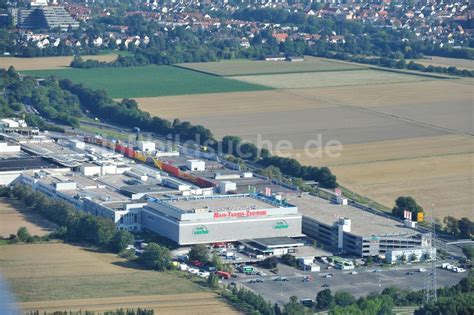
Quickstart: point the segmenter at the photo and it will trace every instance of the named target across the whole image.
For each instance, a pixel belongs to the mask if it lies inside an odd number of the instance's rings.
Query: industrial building
[[[405,249],[417,247],[429,247],[429,237],[392,218],[357,208],[351,205],[345,205],[335,204],[323,199],[306,194],[285,195],[289,202],[297,206],[303,216],[302,229],[303,233],[330,246],[337,252],[358,257],[379,256],[384,257],[387,251],[391,249]]]
[[[254,194],[240,194],[236,195],[228,195],[193,197],[185,197],[150,200],[142,211],[142,226],[172,240],[181,245],[235,241],[246,239],[251,239],[288,236],[292,237],[301,236],[301,216],[298,212],[298,208],[271,197]]]
[[[10,134],[13,133],[21,135],[38,135],[39,133],[39,129],[34,127],[28,127],[25,121],[21,119],[15,118],[2,118],[4,119],[0,119],[0,133]]]
[[[224,169],[215,169],[213,170],[209,170],[197,172],[191,172],[192,175],[198,176],[213,184],[216,188],[216,192],[221,194],[230,193],[252,193],[263,192],[267,189],[276,194],[287,192],[292,192],[291,188],[282,185],[263,176],[248,171],[244,171]]]
[[[22,173],[26,171],[57,170],[61,169],[68,170],[68,168],[66,168],[52,160],[39,156],[31,155],[25,152],[21,151],[21,146],[16,143],[2,141],[0,144],[0,186],[5,186],[10,184],[21,176]]]
[[[42,135],[27,136],[15,133],[1,133],[5,141],[0,144],[0,160],[1,184],[5,185],[15,181],[26,184],[52,197],[69,202],[81,211],[112,219],[118,228],[133,231],[147,229],[168,238],[181,245],[240,241],[250,245],[255,251],[263,254],[296,248],[300,244],[280,244],[282,238],[300,237],[303,233],[328,245],[336,252],[357,257],[379,256],[395,262],[402,254],[396,251],[430,247],[430,238],[414,229],[412,225],[403,223],[387,216],[364,210],[343,202],[337,204],[308,194],[300,193],[290,187],[251,172],[227,168],[218,160],[211,160],[174,151],[173,156],[159,157],[154,142],[120,143],[98,139],[71,139],[57,135],[53,138]],[[13,121],[4,120],[2,124],[15,128],[25,128]]]

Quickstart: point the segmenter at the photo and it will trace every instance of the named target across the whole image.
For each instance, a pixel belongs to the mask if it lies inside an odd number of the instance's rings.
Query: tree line
[[[276,315],[281,313],[280,307],[277,304],[273,305],[268,301],[267,301],[260,295],[256,294],[249,290],[242,287],[238,288],[235,286],[231,286],[224,290],[220,294],[232,304],[235,305],[238,309],[248,314]]]
[[[429,65],[427,66],[414,62],[413,60],[407,63],[404,58],[400,59],[385,57],[367,57],[356,55],[352,55],[349,53],[343,52],[321,51],[316,50],[312,53],[317,56],[341,60],[366,64],[382,67],[396,69],[404,69],[430,73],[436,73],[459,76],[474,77],[474,70],[458,69],[457,67],[453,66],[446,67]]]
[[[318,182],[321,187],[328,188],[335,188],[338,186],[336,178],[327,167],[322,167],[320,168],[312,166],[302,166],[297,160],[290,158],[274,156],[269,156],[262,159],[258,161],[258,164],[264,167],[268,167],[271,166],[276,167],[281,170],[284,174],[292,177],[301,178],[304,180],[312,180]]]
[[[441,227],[441,223],[437,224],[437,229],[441,230],[459,239],[474,239],[474,223],[469,218],[465,217],[458,219],[451,216],[446,216],[443,221],[444,225],[445,226]],[[412,212],[412,220],[416,221],[418,213],[424,213],[424,208],[417,204],[414,198],[407,196],[400,196],[395,201],[395,206],[392,210],[392,215],[400,219],[404,219],[404,211],[406,210]]]
[[[101,248],[112,251],[117,253],[123,251],[127,245],[134,242],[133,236],[127,231],[117,231],[114,222],[107,218],[97,217],[87,213],[77,211],[72,205],[64,201],[50,198],[39,192],[34,191],[31,187],[24,185],[15,185],[17,186],[0,187],[0,196],[4,197],[15,198],[39,214],[52,222],[56,223],[59,227],[56,232],[52,233],[51,237],[58,238],[73,242],[84,242],[95,245]]]

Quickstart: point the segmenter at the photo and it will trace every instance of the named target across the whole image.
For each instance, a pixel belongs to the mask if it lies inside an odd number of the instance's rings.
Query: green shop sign
[[[277,221],[273,226],[274,229],[287,229],[289,225],[288,224],[285,220],[280,220],[282,221]]]
[[[204,235],[209,233],[208,229],[204,226],[199,226],[195,228],[194,227],[193,234],[196,235]]]

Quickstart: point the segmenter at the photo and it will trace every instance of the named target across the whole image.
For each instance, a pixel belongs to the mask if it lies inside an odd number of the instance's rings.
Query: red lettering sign
[[[260,210],[252,211],[248,210],[246,211],[241,211],[235,212],[237,211],[231,212],[233,211],[223,212],[214,212],[213,217],[214,219],[229,218],[236,218],[249,217],[262,216],[266,216],[268,211],[264,210]]]

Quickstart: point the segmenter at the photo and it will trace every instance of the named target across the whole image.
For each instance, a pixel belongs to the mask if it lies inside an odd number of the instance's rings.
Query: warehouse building
[[[142,211],[142,226],[152,231],[170,239],[181,245],[235,241],[249,239],[276,237],[292,237],[301,236],[301,222],[302,218],[295,206],[285,203],[274,198],[255,194],[240,194],[236,195],[228,195],[172,198],[162,199],[150,199],[146,207]]]
[[[10,151],[10,154],[6,155],[7,154],[0,154],[0,186],[6,186],[12,183],[20,177],[23,172],[28,171],[37,171],[58,170],[67,171],[70,169],[65,168],[58,164],[53,161],[41,157],[33,156],[29,155],[23,152],[19,152],[12,156]]]
[[[28,185],[37,191],[47,195],[52,198],[65,201],[73,205],[79,210],[89,213],[95,216],[103,217],[111,219],[116,225],[117,229],[133,231],[141,231],[141,210],[147,203],[143,201],[134,201],[129,198],[110,189],[105,185],[98,181],[67,171],[56,171],[42,171],[36,172],[32,171],[24,172],[19,178],[18,183]]]
[[[376,256],[385,257],[386,252],[391,249],[405,249],[417,247],[429,247],[429,236],[415,230],[392,218],[363,210],[350,205],[343,205],[335,204],[323,199],[306,194],[287,195],[288,202],[296,205],[303,216],[302,229],[304,234],[332,247],[337,252],[344,254],[360,257]]]

